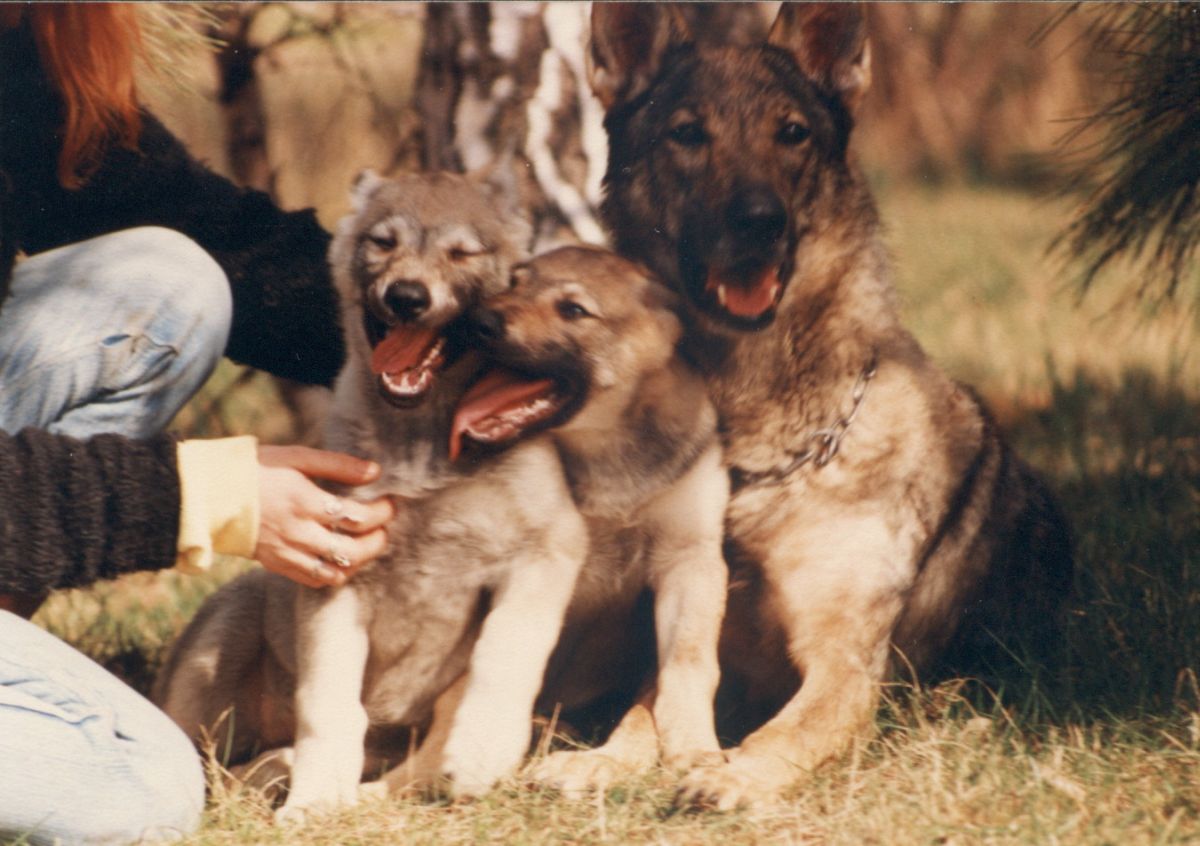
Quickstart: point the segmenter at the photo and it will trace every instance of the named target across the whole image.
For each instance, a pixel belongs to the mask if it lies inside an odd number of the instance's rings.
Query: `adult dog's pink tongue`
[[[450,459],[455,461],[461,452],[463,435],[467,435],[482,441],[496,440],[498,434],[509,435],[519,432],[521,420],[517,420],[508,426],[498,426],[506,413],[519,412],[522,406],[551,392],[555,384],[549,379],[527,380],[510,371],[498,369],[489,373],[473,386],[460,400],[453,419],[449,448]]]
[[[389,374],[399,374],[420,364],[426,352],[436,340],[437,334],[435,330],[425,327],[397,326],[391,328],[386,335],[373,350],[370,365],[372,370],[376,375]]]
[[[736,316],[756,319],[775,305],[781,287],[776,269],[768,269],[752,285],[746,286],[728,281],[712,273],[706,281],[706,290],[715,294],[721,306],[730,313]]]

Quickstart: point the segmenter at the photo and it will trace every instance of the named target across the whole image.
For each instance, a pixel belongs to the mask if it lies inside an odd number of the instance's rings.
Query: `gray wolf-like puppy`
[[[974,394],[939,371],[899,322],[891,274],[872,197],[847,153],[854,109],[869,84],[869,57],[861,5],[784,3],[765,44],[720,48],[694,45],[671,4],[596,3],[592,11],[591,85],[605,107],[610,148],[603,213],[618,252],[644,262],[682,296],[689,326],[684,350],[703,372],[719,414],[733,490],[726,525],[731,588],[722,639],[722,708],[733,708],[730,733],[753,729],[719,766],[698,768],[685,781],[683,801],[722,808],[770,796],[799,779],[870,728],[890,665],[926,670],[938,662],[1013,631],[1030,642],[1045,641],[1071,577],[1070,543],[1064,520],[1048,490],[1007,447]]]
[[[460,793],[479,791],[520,761],[528,743],[532,703],[586,550],[586,528],[572,503],[554,447],[536,439],[470,468],[452,462],[448,438],[457,401],[477,362],[453,337],[453,321],[483,298],[508,287],[511,267],[523,254],[529,231],[498,193],[479,180],[448,174],[412,175],[386,181],[368,173],[354,186],[354,210],[338,225],[329,260],[341,294],[348,358],[338,380],[324,443],[331,448],[375,459],[385,468],[381,480],[357,494],[370,498],[389,493],[401,501],[389,533],[393,549],[341,589],[310,591],[264,571],[253,571],[222,589],[207,602],[177,644],[160,685],[159,702],[191,735],[211,730],[236,762],[259,750],[274,750],[258,763],[291,772],[285,817],[309,808],[354,802],[362,775],[404,755],[409,728],[428,724],[436,698],[466,673],[471,681],[440,765]]]

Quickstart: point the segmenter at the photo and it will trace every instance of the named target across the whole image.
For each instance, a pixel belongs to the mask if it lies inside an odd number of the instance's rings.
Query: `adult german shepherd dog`
[[[940,372],[900,323],[874,201],[847,153],[853,112],[870,79],[862,8],[854,4],[784,4],[765,45],[713,48],[693,45],[677,11],[668,4],[597,4],[593,6],[590,83],[605,107],[610,147],[604,215],[619,253],[643,261],[682,295],[689,324],[686,352],[705,375],[720,417],[733,491],[726,524],[731,584],[721,647],[723,703],[732,702],[749,733],[721,764],[695,769],[684,780],[683,801],[721,809],[771,795],[791,784],[870,728],[889,669],[927,669],[1015,630],[1026,644],[1045,637],[1071,579],[1070,542],[1064,520],[1047,489],[1006,446],[974,394]]]

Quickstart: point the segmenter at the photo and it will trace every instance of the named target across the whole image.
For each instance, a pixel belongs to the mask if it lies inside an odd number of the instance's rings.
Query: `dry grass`
[[[1059,661],[1033,680],[1019,673],[1001,682],[998,696],[976,686],[951,684],[918,694],[896,690],[879,716],[879,736],[814,774],[813,780],[775,807],[729,814],[684,814],[672,810],[673,778],[660,772],[620,785],[592,801],[572,802],[511,782],[478,802],[457,805],[400,800],[356,809],[296,830],[276,829],[261,798],[215,786],[206,824],[187,844],[585,843],[977,844],[1200,843],[1200,459],[1200,361],[1195,350],[1196,314],[1169,304],[1152,313],[1122,300],[1122,279],[1111,273],[1081,306],[1061,283],[1068,275],[1043,258],[1043,246],[1065,218],[1065,210],[1044,200],[999,189],[944,190],[892,187],[883,193],[908,321],[935,356],[956,374],[977,384],[997,409],[1023,451],[1052,477],[1076,526],[1079,570],[1069,630]],[[57,597],[41,616],[48,625],[144,686],[167,641],[208,589],[239,566],[234,564],[204,582],[169,574]],[[277,412],[262,404],[261,384],[231,390],[240,408],[224,425],[275,425]],[[233,374],[227,370],[209,392],[225,390]]]

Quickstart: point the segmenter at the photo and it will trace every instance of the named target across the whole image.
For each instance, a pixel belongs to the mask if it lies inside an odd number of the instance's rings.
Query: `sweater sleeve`
[[[256,548],[260,514],[258,485],[257,440],[250,435],[207,440],[189,440],[178,443],[177,458],[181,497],[177,566],[186,571],[203,571],[211,568],[214,552],[252,558]]]
[[[100,435],[84,441],[27,428],[15,436],[0,431],[0,593],[40,594],[50,589],[81,586],[130,571],[163,569],[175,563],[179,522],[180,489],[176,466],[176,443],[167,435],[139,442],[115,435]]]
[[[338,321],[337,298],[325,260],[330,237],[318,223],[312,209],[284,213],[262,192],[240,188],[196,161],[155,117],[146,113],[138,151],[114,147],[82,188],[70,192],[54,184],[46,185],[41,205],[28,209],[33,219],[26,221],[24,245],[31,253],[112,231],[142,225],[161,225],[187,234],[213,256],[227,274],[233,293],[234,315],[227,355],[237,361],[278,375],[314,384],[330,384],[340,367],[344,353]]]

